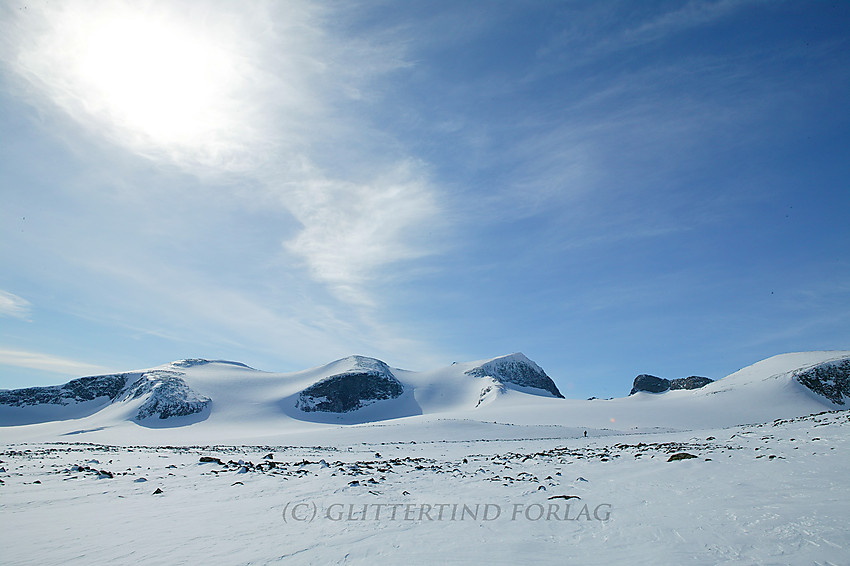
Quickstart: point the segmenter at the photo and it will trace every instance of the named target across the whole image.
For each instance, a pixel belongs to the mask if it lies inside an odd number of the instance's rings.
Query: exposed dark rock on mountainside
[[[160,419],[165,419],[177,416],[185,416],[201,412],[212,403],[210,399],[192,390],[181,377],[182,373],[162,370],[145,372],[139,379],[135,381],[125,394],[122,400],[136,399],[146,394],[151,393],[149,397],[136,413],[136,419],[141,420],[156,416]]]
[[[544,390],[559,398],[564,398],[551,378],[535,363],[522,354],[518,353],[492,360],[480,366],[466,371],[465,374],[475,377],[491,377],[503,384],[513,384],[518,386],[535,388]]]
[[[670,390],[684,389],[689,390],[701,388],[713,382],[713,380],[709,378],[697,376],[690,376],[686,378],[679,378],[671,380],[670,385]]]
[[[630,395],[642,391],[654,393],[660,393],[669,390],[670,386],[670,381],[666,379],[646,374],[641,374],[635,378]]]
[[[36,387],[4,391],[0,391],[0,404],[19,407],[44,404],[54,404],[65,405],[93,400],[101,397],[115,399],[124,387],[126,382],[127,374],[94,376],[78,378],[60,386]]]
[[[635,378],[632,389],[628,395],[632,395],[640,391],[654,393],[662,393],[670,390],[689,389],[698,389],[714,381],[710,378],[695,376],[670,380],[646,374],[641,374]]]
[[[839,360],[827,362],[799,372],[794,375],[794,379],[815,393],[822,396],[839,405],[845,405],[845,398],[850,398],[850,357]]]
[[[384,362],[360,356],[355,356],[351,358],[354,367],[349,371],[330,376],[301,391],[296,402],[296,408],[306,412],[318,411],[323,412],[343,413],[353,411],[375,402],[399,397],[404,392],[404,387],[395,377],[390,369]]]
[[[183,373],[176,371],[153,370],[141,373],[128,373],[85,377],[73,380],[61,386],[37,387],[5,391],[0,391],[0,404],[17,407],[44,405],[56,405],[69,406],[101,398],[104,405],[128,402],[148,394],[151,394],[135,415],[136,420],[140,420],[155,416],[161,419],[166,419],[173,416],[183,416],[200,412],[210,404],[211,400],[191,390],[181,377]]]

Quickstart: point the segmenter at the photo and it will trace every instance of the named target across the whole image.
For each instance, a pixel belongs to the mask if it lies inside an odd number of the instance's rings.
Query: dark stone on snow
[[[672,455],[668,458],[667,462],[676,461],[690,459],[698,458],[699,457],[685,452],[681,452]]]

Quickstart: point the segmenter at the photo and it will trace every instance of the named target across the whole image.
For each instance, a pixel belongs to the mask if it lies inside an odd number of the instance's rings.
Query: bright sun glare
[[[103,109],[118,123],[150,137],[151,141],[163,144],[190,144],[209,130],[217,127],[218,113],[228,90],[225,61],[217,49],[200,38],[193,36],[173,25],[149,20],[124,18],[104,22],[90,33],[78,56],[79,64],[77,72],[93,103]]]
[[[239,115],[244,113],[243,70],[237,64],[237,32],[228,21],[219,21],[217,27],[206,17],[192,17],[162,8],[158,10],[120,3],[99,6],[97,10],[83,3],[65,5],[61,10],[45,10],[45,27],[34,44],[21,52],[24,65],[54,101],[85,125],[141,151],[162,151],[203,162],[218,158],[239,146],[246,128]]]

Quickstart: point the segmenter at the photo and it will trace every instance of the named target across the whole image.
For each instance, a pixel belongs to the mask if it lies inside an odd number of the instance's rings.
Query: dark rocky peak
[[[633,383],[633,387],[629,394],[632,395],[638,392],[663,393],[669,390],[677,390],[684,389],[689,390],[701,388],[714,381],[708,377],[692,376],[670,380],[647,374],[641,374],[636,377]]]
[[[633,387],[629,395],[631,395],[641,391],[655,393],[661,393],[670,389],[670,380],[647,374],[640,374],[635,379],[633,383]]]
[[[397,398],[404,392],[404,387],[396,378],[387,364],[379,360],[362,356],[350,356],[329,364],[327,368],[335,373],[302,390],[297,397],[295,407],[305,412],[316,412],[345,413],[357,410],[375,402]]]
[[[147,395],[149,396],[136,413],[135,420],[143,420],[153,417],[164,419],[172,417],[190,415],[201,412],[211,404],[211,399],[198,393],[190,388],[182,378],[183,372],[163,370],[152,370],[142,374],[127,390],[122,396],[122,401],[128,401]]]
[[[479,378],[490,377],[503,384],[511,384],[544,390],[559,398],[564,398],[551,378],[534,362],[521,353],[517,353],[493,359],[465,372],[466,375]]]

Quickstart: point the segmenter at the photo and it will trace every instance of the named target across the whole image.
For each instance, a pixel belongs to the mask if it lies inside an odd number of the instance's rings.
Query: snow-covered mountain
[[[123,563],[129,555],[148,564],[192,563],[199,555],[225,561],[309,564],[396,562],[513,564],[520,555],[548,564],[563,561],[564,548],[578,549],[582,564],[695,562],[701,564],[844,564],[849,532],[844,521],[847,484],[849,413],[828,409],[847,408],[850,352],[810,352],[775,356],[700,388],[637,393],[621,399],[589,401],[559,398],[541,368],[520,354],[419,372],[400,370],[375,359],[354,356],[302,372],[275,375],[229,361],[184,360],[145,370],[77,379],[60,386],[0,392],[0,419],[30,424],[0,427],[0,546],[8,563]],[[116,527],[122,534],[122,545],[114,544]]]
[[[75,420],[95,415],[134,421],[139,424],[158,427],[181,426],[205,420],[211,415],[249,421],[280,414],[301,421],[354,424],[423,414],[422,402],[430,413],[477,408],[508,392],[524,396],[562,397],[554,383],[540,367],[522,354],[512,355],[452,366],[435,371],[420,373],[391,368],[383,361],[362,356],[350,356],[320,367],[289,374],[278,374],[259,371],[241,363],[219,360],[187,359],[144,370],[75,379],[65,385],[0,391],[0,425],[4,426]]]
[[[336,366],[345,366],[335,368],[338,372],[324,379],[299,392],[295,407],[306,412],[346,413],[358,410],[377,401],[395,399],[403,394],[405,388],[395,377],[387,364],[379,360],[360,356],[354,356],[335,362]]]
[[[351,356],[317,368],[285,374],[263,372],[237,362],[192,359],[174,362],[149,369],[75,379],[64,385],[0,391],[0,423],[7,438],[53,438],[70,435],[93,440],[134,438],[155,433],[157,440],[214,441],[269,438],[301,432],[325,430],[328,425],[377,425],[388,427],[402,438],[417,427],[441,427],[440,422],[464,422],[473,427],[512,426],[537,428],[527,434],[540,434],[548,426],[602,430],[683,430],[709,426],[727,426],[803,415],[836,408],[847,408],[850,395],[850,351],[790,353],[770,358],[695,389],[667,387],[662,395],[638,390],[626,398],[591,401],[564,399],[554,382],[539,366],[520,353],[419,372],[393,368],[374,358]]]

